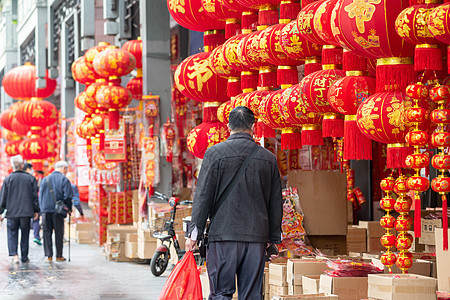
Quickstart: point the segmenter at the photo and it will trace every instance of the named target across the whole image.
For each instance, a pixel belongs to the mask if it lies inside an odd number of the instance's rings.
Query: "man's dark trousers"
[[[207,268],[210,284],[210,294],[209,299],[217,300],[218,299],[231,299],[236,290],[235,283],[235,274],[237,275],[238,295],[238,300],[258,300],[262,299],[263,287],[264,263],[266,243],[256,243],[225,241],[223,242],[211,242],[208,244],[207,257]]]
[[[41,213],[42,218],[43,230],[44,248],[44,252],[46,257],[53,257],[53,245],[52,240],[53,230],[55,233],[56,257],[63,257],[63,246],[64,224],[64,218],[60,216],[55,215],[55,213]]]
[[[21,261],[24,262],[28,260],[29,244],[30,221],[30,217],[22,217],[20,218],[8,218],[7,221],[8,248],[9,252],[9,256],[18,255],[18,233],[20,227],[21,233],[21,240],[20,244],[21,252]]]

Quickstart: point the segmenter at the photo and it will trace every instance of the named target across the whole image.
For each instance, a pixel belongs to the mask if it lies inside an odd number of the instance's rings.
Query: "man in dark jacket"
[[[189,238],[186,243],[186,251],[193,251],[198,237],[203,231],[208,218],[210,219],[209,236],[207,255],[207,267],[210,284],[210,299],[230,299],[235,292],[235,274],[237,278],[239,299],[262,299],[262,288],[265,252],[268,243],[277,244],[281,242],[282,198],[280,177],[275,156],[269,151],[258,145],[257,151],[242,176],[218,209],[214,206],[247,157],[255,146],[252,136],[255,120],[253,112],[248,108],[240,106],[235,108],[229,115],[229,127],[231,134],[227,141],[214,146],[207,150],[202,163],[195,194],[191,221],[189,231]]]
[[[73,191],[69,180],[64,176],[68,171],[68,163],[64,161],[60,161],[55,164],[55,170],[48,176],[43,179],[40,186],[39,201],[41,212],[43,228],[44,251],[48,261],[52,261],[53,257],[53,247],[52,240],[53,230],[55,233],[56,259],[58,262],[67,260],[63,256],[64,219],[62,216],[55,214],[55,209],[56,201],[62,201],[71,213],[72,207],[72,201]],[[53,194],[49,191],[53,188]]]
[[[13,169],[13,173],[6,177],[0,193],[0,215],[6,210],[7,226],[8,244],[9,256],[13,256],[13,263],[19,263],[18,252],[18,233],[20,227],[21,233],[21,240],[20,244],[21,252],[21,261],[25,263],[29,261],[28,257],[29,245],[30,218],[37,219],[39,215],[38,192],[36,181],[33,176],[23,171],[23,158],[19,155],[11,157],[10,161]],[[0,220],[2,220],[1,215]]]

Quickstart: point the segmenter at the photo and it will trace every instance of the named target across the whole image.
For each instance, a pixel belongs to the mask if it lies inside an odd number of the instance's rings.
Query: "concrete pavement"
[[[71,262],[46,262],[42,246],[36,245],[32,240],[32,230],[30,234],[30,249],[29,253],[30,263],[26,264],[13,264],[8,254],[7,244],[6,219],[0,231],[0,299],[5,300],[12,299],[16,300],[71,299],[81,299],[85,300],[96,299],[158,299],[159,294],[170,272],[166,271],[161,277],[155,277],[150,273],[149,263],[120,263],[106,260],[102,253],[102,248],[96,245],[91,245],[71,243]],[[64,243],[64,256],[68,259],[68,244]]]

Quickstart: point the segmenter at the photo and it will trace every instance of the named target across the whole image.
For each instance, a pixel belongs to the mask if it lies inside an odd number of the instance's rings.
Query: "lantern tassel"
[[[318,71],[322,70],[322,65],[320,61],[320,59],[315,59],[310,61],[309,63],[307,59],[304,66],[304,75],[306,76],[315,72]]]
[[[256,90],[258,83],[258,73],[254,72],[248,72],[241,72],[241,90],[252,89],[252,90]]]
[[[296,66],[279,66],[277,70],[277,85],[282,86],[282,85],[291,84],[293,85],[298,83],[299,82],[298,75],[298,71]]]
[[[446,251],[448,250],[448,214],[447,210],[448,210],[447,198],[445,194],[443,194],[442,197],[442,201],[443,221],[443,250]]]
[[[413,153],[413,148],[411,147],[406,146],[406,144],[389,144],[387,148],[387,168],[407,168],[405,161],[407,156]]]
[[[109,129],[110,129],[114,130],[119,129],[119,124],[120,114],[118,110],[114,109],[110,109],[109,112],[108,116],[109,118]]]
[[[219,106],[217,103],[205,103],[203,109],[203,122],[217,122],[219,121],[217,115],[218,110]]]
[[[323,127],[323,132],[322,130],[323,137],[343,137],[344,135],[344,120],[340,118],[334,118],[328,119],[324,118],[322,123]]]
[[[260,26],[265,25],[269,26],[277,24],[279,20],[278,10],[276,6],[272,7],[268,7],[264,9],[260,9],[258,13],[258,22]]]
[[[241,24],[241,28],[244,29],[248,29],[253,31],[257,30],[258,19],[258,15],[256,12],[252,12],[250,11],[248,12],[244,12],[242,13]]]
[[[322,130],[318,129],[306,129],[305,126],[302,130],[301,134],[302,138],[302,145],[309,145],[313,146],[324,145],[323,137],[322,134]]]
[[[343,71],[347,72],[348,71],[366,71],[367,69],[367,58],[354,54],[352,52],[344,50],[343,55]]]
[[[345,120],[344,125],[344,147],[343,156],[345,160],[372,160],[372,141],[363,134],[358,127],[356,120]]]
[[[227,97],[234,97],[242,93],[241,86],[241,82],[240,78],[229,78],[227,84]]]
[[[273,87],[277,86],[277,73],[274,69],[265,67],[259,71],[258,83],[258,87]]]
[[[450,53],[450,44],[447,48],[447,65],[448,71],[447,71],[450,75],[450,58],[449,60],[450,56],[449,57]]]
[[[257,125],[257,136],[260,137],[268,137],[275,138],[276,136],[276,134],[275,129],[274,129],[270,127],[261,120],[258,120]]]
[[[330,45],[325,45],[322,50],[322,64],[325,65],[342,65],[343,57],[342,59],[343,53],[343,48]]]
[[[436,45],[430,45],[424,44],[426,45],[420,45],[416,46],[415,51],[414,67],[415,71],[419,71],[419,72],[423,71],[427,69],[432,70],[442,70],[443,66],[442,61],[443,60],[442,55],[441,49]],[[436,46],[435,48],[431,47],[424,47],[427,46]]]
[[[299,1],[282,1],[280,5],[280,20],[293,20],[297,18],[297,16],[301,9]]]
[[[415,209],[414,216],[414,234],[416,238],[422,237],[421,236],[421,201],[420,197],[418,193],[415,194],[414,209]]]
[[[386,64],[382,64],[378,63],[376,70],[376,92],[385,92],[400,91],[404,91],[408,85],[412,83],[417,81],[417,74],[414,70],[414,65],[407,63],[401,63],[393,65],[388,65],[389,61],[388,58]],[[400,60],[403,58],[396,58],[395,59]]]
[[[302,143],[301,138],[302,140],[301,133],[297,132],[291,129],[283,129],[281,135],[281,144],[282,150],[286,150],[301,149],[302,147]]]
[[[217,47],[225,42],[225,34],[223,30],[219,30],[216,32],[208,34],[204,34],[203,38],[205,50],[205,52],[207,52],[211,51]]]
[[[239,20],[237,19],[231,19],[226,21],[225,30],[225,39],[227,40],[232,37],[236,35],[240,34],[241,30],[241,24]]]

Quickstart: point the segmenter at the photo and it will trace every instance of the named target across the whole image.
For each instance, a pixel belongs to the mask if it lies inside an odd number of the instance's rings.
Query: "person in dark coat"
[[[65,175],[68,171],[68,163],[64,161],[60,161],[55,164],[55,170],[48,176],[43,179],[40,185],[39,202],[41,209],[41,214],[43,227],[44,251],[48,261],[53,261],[53,249],[52,236],[54,230],[55,234],[56,260],[58,262],[67,260],[63,256],[64,217],[55,214],[55,209],[56,201],[62,201],[69,210],[69,214],[72,210],[72,203],[73,191],[70,182]],[[54,194],[50,192],[52,186]]]
[[[31,220],[34,237],[34,242],[39,245],[43,245],[42,244],[40,236],[40,230],[39,217],[36,219],[32,218]],[[31,163],[27,162],[26,162],[23,167],[23,170],[29,174],[33,176],[33,178],[35,178],[33,175],[34,169],[33,171],[33,166]]]
[[[38,219],[39,215],[38,190],[36,181],[32,175],[23,171],[23,159],[21,155],[17,155],[10,158],[10,161],[14,172],[5,178],[0,194],[0,215],[6,210],[7,226],[8,244],[9,256],[13,256],[13,263],[19,263],[18,250],[18,234],[20,228],[21,234],[21,239],[20,244],[21,256],[20,260],[25,263],[29,262],[28,254],[29,250],[29,242],[30,218]],[[4,220],[1,215],[0,220]]]
[[[207,267],[210,285],[210,299],[231,299],[236,290],[235,279],[236,274],[239,299],[262,299],[264,266],[266,247],[271,244],[279,244],[281,240],[282,202],[281,181],[276,158],[271,152],[256,144],[252,137],[255,120],[253,112],[246,107],[238,106],[229,115],[229,127],[231,135],[226,141],[211,147],[206,151],[200,171],[193,203],[193,208],[186,246],[186,251],[193,251],[198,237],[203,232],[208,218],[210,221],[207,254]],[[246,159],[256,146],[256,152],[242,176],[218,209],[215,205]]]

